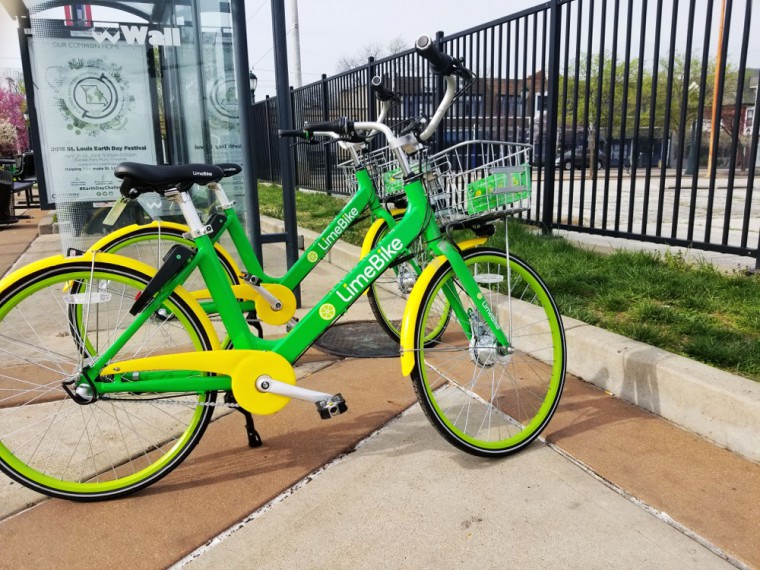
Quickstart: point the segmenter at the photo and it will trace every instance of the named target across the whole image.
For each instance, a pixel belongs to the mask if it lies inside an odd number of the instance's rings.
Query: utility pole
[[[288,64],[284,0],[271,0],[273,29],[277,102],[278,126],[280,130],[288,130],[292,129],[290,89],[288,83]],[[281,241],[285,237],[287,267],[290,268],[298,260],[298,242],[295,197],[295,177],[292,150],[288,139],[280,138],[279,143],[279,149],[283,194],[283,204],[285,228],[285,235],[271,234],[262,238],[270,237],[274,241]],[[300,306],[300,287],[295,292],[298,306]]]
[[[290,55],[289,59],[292,63],[291,84],[294,88],[298,88],[302,86],[302,80],[300,46],[300,37],[298,11],[298,0],[290,0],[290,8],[292,25],[291,30],[290,37],[288,42]]]

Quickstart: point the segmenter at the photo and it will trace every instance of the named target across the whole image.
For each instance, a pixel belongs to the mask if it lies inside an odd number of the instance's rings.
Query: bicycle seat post
[[[211,182],[206,186],[215,194],[218,208],[222,210],[226,210],[235,206],[236,202],[228,198],[222,186],[219,182]]]
[[[190,230],[188,234],[190,238],[195,238],[212,233],[214,229],[209,225],[205,225],[202,221],[193,202],[188,192],[183,192],[175,188],[165,191],[164,195],[168,201],[178,205],[187,224]]]

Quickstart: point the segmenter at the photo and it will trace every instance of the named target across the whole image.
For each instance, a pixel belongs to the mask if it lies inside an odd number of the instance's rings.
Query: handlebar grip
[[[300,138],[305,140],[309,140],[310,135],[307,131],[303,129],[299,129],[287,130],[282,129],[278,131],[279,137],[284,138],[288,137],[293,138]]]
[[[382,78],[379,76],[374,76],[371,81],[371,85],[376,95],[379,100],[384,102],[394,100],[398,100],[399,96],[394,92],[383,85]]]
[[[419,37],[415,43],[415,49],[418,54],[429,62],[433,72],[445,75],[450,75],[454,67],[454,61],[452,57],[447,54],[440,51],[435,45],[434,41],[430,36],[425,34]]]
[[[348,120],[345,116],[341,118],[333,121],[313,122],[306,122],[303,130],[311,134],[315,132],[331,132],[345,136],[351,135],[354,131],[353,122]]]

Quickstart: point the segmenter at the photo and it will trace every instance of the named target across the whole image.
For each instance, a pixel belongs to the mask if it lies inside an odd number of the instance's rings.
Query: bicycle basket
[[[392,202],[404,196],[404,176],[397,159],[388,145],[367,154],[369,170],[376,188],[379,198],[387,202]],[[427,149],[423,146],[413,155],[409,157],[409,163],[412,171],[418,173],[427,169],[426,163]]]
[[[465,225],[469,223],[484,222],[529,210],[531,206],[531,173],[529,159],[530,145],[510,142],[477,140],[460,143],[430,157],[430,169],[434,176],[428,177],[428,194],[440,225]]]

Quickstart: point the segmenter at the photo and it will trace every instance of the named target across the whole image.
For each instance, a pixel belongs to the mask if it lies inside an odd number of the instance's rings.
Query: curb
[[[760,431],[760,384],[678,355],[642,343],[568,317],[563,317],[568,353],[567,372],[645,410],[649,411],[740,455],[752,461],[760,462],[760,448],[757,444],[757,435]],[[350,270],[359,258],[360,248],[339,241],[325,257],[326,261],[344,270]],[[264,232],[284,232],[284,225],[281,221],[261,216],[261,227]],[[319,236],[316,232],[298,228],[307,247]]]

